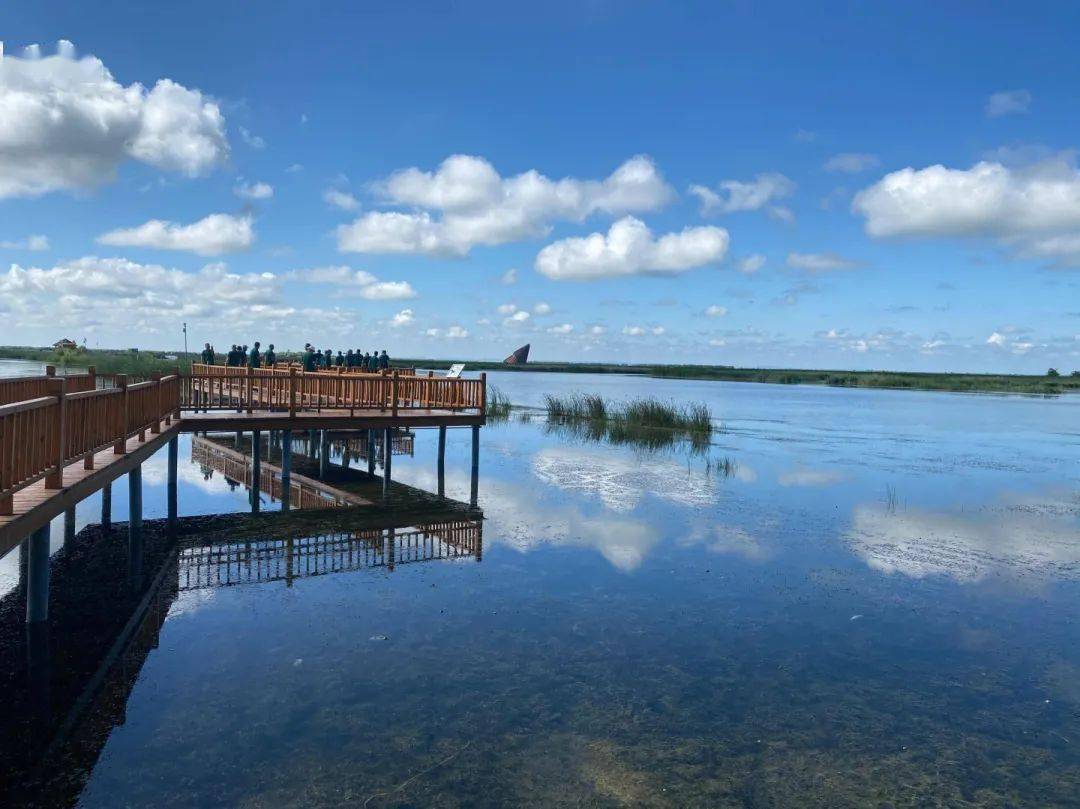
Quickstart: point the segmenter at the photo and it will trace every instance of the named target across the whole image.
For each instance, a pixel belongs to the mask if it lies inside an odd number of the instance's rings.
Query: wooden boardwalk
[[[454,379],[395,372],[361,373],[339,369],[304,373],[293,368],[252,369],[194,365],[191,373],[160,376],[134,383],[124,375],[99,376],[94,373],[65,377],[54,375],[0,380],[0,557],[83,499],[133,470],[182,432],[231,431],[391,430],[395,428],[439,427],[439,460],[441,472],[446,428],[469,427],[473,430],[474,491],[478,428],[486,422],[486,377]]]

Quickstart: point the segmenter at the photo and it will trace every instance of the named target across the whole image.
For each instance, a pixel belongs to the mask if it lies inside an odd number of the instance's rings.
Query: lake
[[[83,806],[879,806],[1078,806],[1080,786],[1080,399],[954,394],[504,372],[488,379],[522,409],[481,431],[482,551],[353,560],[336,568],[268,574],[184,579],[190,558],[167,557],[152,637],[112,691],[80,717],[82,753],[65,752],[50,788]],[[541,408],[545,393],[577,390],[619,399],[645,395],[708,403],[718,428],[707,451],[607,443],[546,423]],[[179,503],[182,516],[244,513],[250,494],[197,456],[203,440],[182,436]],[[436,490],[436,431],[418,429],[393,459],[396,480],[423,492]],[[469,431],[449,430],[445,494],[469,501]],[[166,459],[162,451],[144,468],[146,518],[164,516]],[[0,560],[0,592],[17,599],[18,554]],[[76,511],[79,529],[98,521],[97,496]],[[125,520],[127,487],[115,485],[112,519]]]

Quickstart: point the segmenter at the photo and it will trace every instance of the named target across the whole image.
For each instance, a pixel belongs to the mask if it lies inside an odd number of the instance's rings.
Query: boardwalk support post
[[[46,524],[32,533],[28,541],[28,556],[26,590],[26,622],[31,624],[46,621],[48,617],[49,587],[49,565],[50,523]]]
[[[74,506],[64,511],[64,544],[67,546],[74,541],[76,530],[76,507]]]
[[[472,428],[471,465],[471,484],[470,505],[476,508],[478,501],[478,483],[479,461],[479,435],[480,427],[475,424]]]
[[[438,444],[437,467],[438,497],[445,497],[445,460],[446,438],[446,425],[440,425],[438,429]]]
[[[58,406],[55,410],[53,433],[56,443],[53,448],[55,465],[45,478],[45,489],[63,489],[63,470],[65,465],[66,445],[66,380],[61,376],[50,381],[50,390],[57,396]]]
[[[104,485],[102,490],[101,505],[101,529],[105,532],[111,531],[111,522],[112,484],[111,482]]]
[[[167,529],[169,538],[174,539],[177,533],[178,513],[177,479],[178,475],[178,438],[173,437],[168,443],[167,484]]]
[[[282,432],[281,465],[282,511],[289,511],[291,504],[291,468],[292,446],[292,431],[287,429]]]
[[[128,578],[130,589],[137,592],[141,585],[143,556],[142,510],[142,468],[141,464],[132,468],[128,475],[129,500],[128,539]]]
[[[320,479],[325,479],[329,471],[330,449],[328,431],[324,429],[320,431],[319,448],[319,475]]]
[[[368,472],[369,476],[374,476],[376,469],[376,446],[375,431],[371,429],[366,430],[367,448]]]
[[[261,504],[261,432],[255,429],[252,433],[252,473],[250,490],[251,504],[251,512],[255,514],[259,513]]]
[[[389,500],[390,496],[390,488],[392,472],[392,437],[393,433],[392,428],[388,427],[384,430],[383,445],[383,478],[382,495],[385,500]]]

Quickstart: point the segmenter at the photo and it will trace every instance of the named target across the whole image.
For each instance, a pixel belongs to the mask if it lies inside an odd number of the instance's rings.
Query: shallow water
[[[224,586],[172,587],[155,646],[132,671],[124,709],[81,784],[80,806],[481,805],[986,805],[1078,805],[1080,773],[1080,400],[508,373],[488,377],[517,403],[539,406],[546,391],[590,390],[615,398],[647,394],[709,403],[720,429],[705,457],[679,448],[659,453],[583,441],[520,413],[483,429],[479,505],[484,512],[483,552],[388,566],[385,559],[342,566],[341,572]],[[181,514],[211,514],[248,509],[248,492],[194,462],[189,436],[181,441]],[[394,477],[421,490],[435,490],[435,431],[418,431],[411,451],[394,457]],[[449,431],[446,495],[469,500],[469,431]],[[164,454],[144,470],[146,516],[164,514]],[[11,556],[0,563],[0,586],[18,580]],[[96,521],[96,497],[78,508],[79,524]],[[124,520],[125,486],[114,492],[114,520]]]

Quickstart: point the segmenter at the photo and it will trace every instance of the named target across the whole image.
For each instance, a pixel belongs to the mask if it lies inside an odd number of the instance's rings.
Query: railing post
[[[90,382],[89,390],[95,390],[97,387],[96,366],[88,366],[88,375]]]
[[[486,417],[486,407],[487,403],[486,388],[486,372],[482,372],[480,376],[481,382],[481,394],[480,413],[482,417]]]
[[[296,369],[290,366],[289,370],[288,393],[289,398],[288,407],[288,412],[290,419],[295,417],[296,413]]]
[[[162,376],[160,372],[154,372],[151,377],[152,380],[155,384],[155,394],[156,406],[154,410],[154,419],[150,429],[151,434],[160,434],[160,425],[163,409],[162,384],[161,380]]]
[[[398,373],[395,369],[392,374],[391,379],[391,401],[392,417],[397,418],[398,414]]]
[[[120,402],[119,409],[119,436],[113,446],[114,454],[126,454],[126,447],[128,423],[128,412],[129,398],[127,390],[128,384],[128,379],[127,375],[121,374],[115,377],[115,386],[123,391],[119,397]]]
[[[249,365],[246,369],[246,394],[247,404],[246,411],[249,416],[252,412],[252,397],[253,375],[253,370]]]
[[[63,471],[65,463],[66,447],[66,380],[63,376],[50,381],[51,388],[57,397],[58,402],[52,427],[56,442],[54,459],[55,465],[45,478],[45,489],[59,489],[63,487]]]

